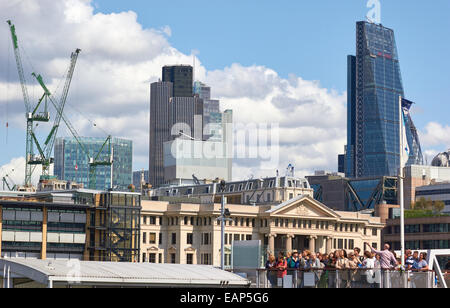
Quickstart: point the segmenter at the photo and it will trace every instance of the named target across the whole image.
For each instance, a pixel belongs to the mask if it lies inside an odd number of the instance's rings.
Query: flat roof
[[[212,266],[200,265],[161,264],[145,263],[89,262],[91,261],[65,260],[15,259],[14,259],[0,259],[0,277],[10,269],[10,276],[16,278],[27,278],[44,285],[62,284],[77,283],[81,285],[131,286],[138,286],[193,287],[221,287],[225,286],[236,287],[249,287],[250,281],[235,274],[221,270]]]

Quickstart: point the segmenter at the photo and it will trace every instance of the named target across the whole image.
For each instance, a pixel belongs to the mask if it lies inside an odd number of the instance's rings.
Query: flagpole
[[[404,269],[405,265],[405,220],[404,213],[405,215],[404,208],[404,195],[403,193],[404,189],[403,184],[404,186],[404,179],[403,175],[404,171],[403,155],[404,155],[403,151],[405,151],[405,145],[403,144],[404,138],[403,139],[404,133],[404,123],[402,105],[402,98],[403,97],[399,96],[400,120],[400,143],[401,147],[400,158],[400,164],[399,175],[398,179],[399,185],[400,221],[400,234],[401,240],[400,238],[401,252],[401,264]]]

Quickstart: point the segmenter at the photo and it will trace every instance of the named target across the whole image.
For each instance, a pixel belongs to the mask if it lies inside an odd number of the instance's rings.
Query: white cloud
[[[7,185],[2,182],[4,177],[11,188],[15,185],[21,186],[24,182],[25,174],[25,157],[19,157],[18,158],[14,158],[8,163],[0,167],[0,190],[8,190]],[[37,186],[42,169],[40,166],[37,166],[33,174],[32,179],[32,183]],[[50,171],[53,172],[53,168],[51,168]]]
[[[137,14],[131,11],[111,14],[94,13],[93,4],[90,0],[26,0],[19,2],[0,2],[0,20],[12,18],[16,26],[20,42],[27,54],[24,68],[42,73],[51,91],[61,85],[61,79],[68,66],[70,53],[77,48],[82,49],[75,72],[67,104],[66,111],[80,135],[101,136],[103,132],[93,128],[91,123],[72,109],[80,111],[106,131],[116,136],[134,140],[134,160],[140,168],[147,165],[148,139],[149,83],[161,78],[161,66],[175,64],[192,64],[193,57],[200,53],[195,50],[189,55],[181,53],[166,40],[173,34],[169,25],[156,29],[147,29],[137,22]],[[316,81],[308,81],[296,76],[282,78],[272,69],[262,66],[245,66],[235,63],[221,70],[206,71],[200,60],[196,57],[196,78],[212,85],[212,95],[222,100],[222,108],[233,108],[235,122],[250,123],[280,123],[280,173],[291,162],[299,172],[308,172],[317,169],[337,170],[337,154],[342,152],[346,134],[345,127],[346,120],[345,93],[337,93],[324,88]],[[17,127],[24,124],[20,89],[15,72],[9,76],[15,82],[8,98],[0,95],[0,109],[7,99],[11,104],[10,116]],[[276,170],[263,170],[236,162],[235,177],[271,175]],[[0,27],[0,44],[11,44],[7,27]],[[0,50],[0,63],[2,67],[11,58],[6,47]],[[42,93],[36,85],[31,96],[38,98]],[[0,89],[7,87],[3,74],[0,78]],[[33,63],[32,69],[28,61]]]
[[[450,125],[443,125],[439,123],[435,122],[431,122],[426,125],[425,130],[420,132],[420,138],[422,145],[427,147],[442,146],[444,147],[441,152],[447,149],[450,145]]]

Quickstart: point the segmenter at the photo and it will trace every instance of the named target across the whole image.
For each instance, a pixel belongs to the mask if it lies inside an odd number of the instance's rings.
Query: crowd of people
[[[266,269],[277,273],[277,278],[283,278],[289,270],[333,269],[337,270],[354,269],[365,269],[370,271],[374,269],[393,270],[401,270],[401,259],[396,256],[395,252],[391,252],[389,244],[385,244],[383,250],[376,250],[370,244],[366,243],[364,248],[368,247],[361,256],[361,249],[357,247],[350,252],[342,249],[326,254],[318,253],[307,250],[299,252],[295,250],[285,256],[284,252],[279,252],[277,259],[273,254],[269,255],[266,265]],[[405,253],[405,266],[404,270],[423,271],[428,271],[427,254],[416,251],[407,250]]]

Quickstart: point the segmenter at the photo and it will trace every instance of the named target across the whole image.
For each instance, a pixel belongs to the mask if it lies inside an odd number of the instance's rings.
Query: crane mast
[[[71,55],[71,60],[62,94],[58,103],[45,84],[41,75],[34,73],[32,75],[44,91],[44,93],[34,108],[30,102],[18,42],[15,27],[10,20],[8,20],[15,57],[25,105],[27,125],[26,140],[26,148],[25,187],[31,187],[31,176],[36,165],[42,165],[42,177],[49,177],[50,166],[53,162],[51,155],[55,142],[61,120],[65,123],[68,129],[88,159],[89,165],[89,188],[96,189],[96,170],[98,166],[112,166],[113,162],[113,149],[111,143],[111,136],[108,136],[98,152],[92,156],[86,145],[64,113],[64,109],[78,56],[81,50],[77,49]],[[48,109],[48,100],[52,104],[56,111],[55,121],[43,145],[40,144],[34,132],[34,122],[49,122],[50,116]],[[108,155],[108,159],[101,159],[101,154],[106,150]],[[34,156],[34,145],[37,149],[40,156]],[[44,112],[38,112],[43,102],[44,104]],[[3,182],[9,185],[4,177]]]

